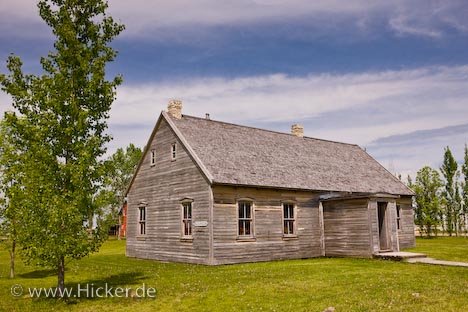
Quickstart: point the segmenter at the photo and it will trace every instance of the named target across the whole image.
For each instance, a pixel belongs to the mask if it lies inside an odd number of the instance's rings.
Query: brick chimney
[[[303,137],[304,135],[304,129],[302,125],[298,124],[293,124],[291,128],[291,134],[298,137]]]
[[[182,101],[173,99],[169,101],[167,110],[168,114],[177,119],[181,119],[182,117]]]

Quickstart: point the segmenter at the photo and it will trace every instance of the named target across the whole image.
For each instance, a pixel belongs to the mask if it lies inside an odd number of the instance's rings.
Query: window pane
[[[294,234],[294,221],[290,220],[292,221],[286,220],[288,221],[284,221],[284,234]]]
[[[247,219],[251,218],[251,207],[250,203],[245,203],[243,202],[238,204],[239,210],[238,215],[240,219]]]
[[[283,207],[283,215],[284,219],[294,219],[294,205],[292,204],[284,204]]]
[[[251,235],[251,222],[249,221],[245,221],[245,235]]]
[[[151,152],[151,164],[154,164],[155,162],[155,152],[153,149]]]
[[[146,208],[145,207],[141,207],[140,209],[139,207],[139,220],[141,221],[145,221],[146,214],[145,212]]]
[[[192,235],[191,222],[192,221],[186,220],[183,221],[184,227],[184,235],[188,236]]]

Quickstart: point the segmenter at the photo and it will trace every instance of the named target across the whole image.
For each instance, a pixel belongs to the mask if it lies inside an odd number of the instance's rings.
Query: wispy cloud
[[[466,84],[468,77],[468,66],[450,67],[428,67],[411,70],[390,71],[335,75],[328,74],[312,75],[300,77],[281,74],[230,79],[224,78],[195,78],[182,81],[136,85],[124,85],[119,87],[116,101],[111,112],[110,129],[114,139],[110,146],[110,152],[131,142],[144,145],[161,110],[165,110],[169,98],[183,99],[185,114],[201,116],[209,112],[214,119],[288,132],[291,124],[298,122],[304,123],[306,135],[316,137],[360,144],[385,165],[401,173],[413,173],[425,163],[437,166],[443,147],[450,144],[459,154],[468,137],[468,91]],[[10,101],[7,95],[0,92],[0,111],[8,110]]]
[[[466,17],[468,10],[468,4],[462,0],[433,1],[423,0],[371,1],[359,0],[349,1],[329,0],[319,1],[297,0],[247,0],[226,2],[213,0],[195,1],[184,0],[149,2],[142,0],[137,0],[130,3],[124,2],[112,2],[111,10],[130,24],[130,34],[150,35],[149,29],[157,32],[158,29],[179,28],[196,25],[200,27],[228,25],[232,26],[274,22],[282,21],[291,24],[293,20],[306,21],[319,33],[334,31],[336,26],[345,24],[349,27],[366,32],[372,32],[371,28],[380,25],[386,25],[399,35],[413,35],[439,37],[449,27],[458,31],[466,32],[468,25]],[[339,29],[345,30],[346,26]]]
[[[118,99],[113,112],[113,121],[117,123],[125,123],[131,120],[138,120],[143,123],[151,123],[155,115],[162,109],[169,98],[174,97],[181,98],[186,104],[186,113],[200,115],[206,112],[210,112],[219,119],[236,121],[272,123],[277,122],[307,120],[327,113],[352,109],[372,109],[385,108],[392,118],[386,121],[379,119],[378,126],[400,121],[392,113],[401,114],[401,119],[409,124],[403,129],[394,129],[394,133],[433,127],[430,123],[437,119],[438,124],[452,124],[465,119],[468,112],[466,82],[468,75],[468,66],[457,67],[431,67],[412,70],[392,71],[337,75],[325,74],[296,77],[281,74],[231,79],[223,78],[193,79],[182,81],[119,87]],[[417,123],[421,120],[428,120],[425,128],[425,122]],[[411,115],[411,120],[407,120],[407,115]],[[414,129],[410,129],[412,124],[416,124]]]
[[[464,147],[468,142],[468,123],[457,125],[425,130],[420,130],[403,134],[390,136],[377,139],[368,145],[368,151],[394,173],[399,173],[405,176],[409,174],[414,177],[417,171],[424,166],[430,166],[437,169],[441,166],[443,158],[444,148],[448,145],[459,163],[463,163]]]
[[[110,12],[127,25],[126,36],[150,37],[159,40],[173,39],[182,36],[186,39],[196,33],[211,34],[216,27],[224,26],[228,27],[251,26],[264,23],[292,24],[305,22],[317,33],[323,34],[328,32],[343,31],[351,28],[362,33],[372,33],[373,29],[383,25],[399,35],[412,35],[438,37],[449,29],[464,33],[468,32],[468,4],[463,0],[432,1],[424,0],[402,1],[370,1],[360,0],[349,1],[329,0],[318,1],[298,0],[251,0],[229,1],[205,0],[196,1],[186,0],[173,0],[151,1],[142,0],[126,1],[116,1],[110,0]],[[40,23],[34,0],[19,1],[13,0],[3,0],[0,6],[0,24],[3,29],[9,29],[16,34],[21,36],[37,34],[44,34],[44,32],[34,32]],[[207,27],[213,31],[207,32]],[[20,25],[21,31],[16,30]]]
[[[398,35],[416,35],[432,37],[442,37],[445,32],[449,30],[454,30],[466,33],[467,31],[468,22],[466,18],[468,11],[468,4],[464,1],[411,1],[395,2],[395,6],[393,12],[389,16],[389,25]]]
[[[144,144],[160,111],[166,108],[167,101],[173,97],[182,99],[184,103],[184,113],[201,117],[208,112],[213,119],[284,131],[288,131],[291,124],[297,122],[304,123],[306,135],[335,140],[356,143],[366,147],[387,165],[392,158],[399,172],[413,172],[423,161],[436,162],[435,150],[441,147],[405,134],[417,131],[441,128],[468,123],[468,90],[466,86],[468,75],[468,66],[454,67],[431,67],[412,70],[392,71],[339,75],[314,75],[303,77],[291,77],[282,74],[232,79],[219,78],[205,79],[193,79],[181,82],[151,84],[121,87],[118,91],[118,98],[111,115],[111,130],[114,134],[116,147],[132,141],[140,145]],[[462,129],[452,140],[446,140],[447,144],[463,146],[467,133]],[[431,153],[427,153],[427,148],[418,150],[423,143],[431,147]],[[398,146],[387,144],[390,139],[400,142]],[[443,138],[451,138],[449,132],[443,132]],[[437,140],[443,145],[444,139]],[[392,154],[399,154],[400,159]],[[380,138],[394,136],[389,139]]]

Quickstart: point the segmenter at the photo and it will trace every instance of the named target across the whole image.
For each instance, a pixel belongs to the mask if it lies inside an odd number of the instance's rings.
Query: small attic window
[[[154,148],[152,151],[151,149],[150,158],[150,165],[153,166],[155,165],[156,158],[156,154]]]
[[[173,143],[171,146],[171,158],[172,160],[176,160],[177,152],[177,148],[176,143]]]

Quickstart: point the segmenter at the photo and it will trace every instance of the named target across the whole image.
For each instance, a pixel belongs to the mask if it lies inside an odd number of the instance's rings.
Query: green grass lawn
[[[468,238],[462,237],[447,237],[425,238],[419,238],[418,236],[416,243],[417,247],[404,250],[407,251],[418,252],[423,253],[430,257],[443,260],[457,261],[468,262]]]
[[[0,311],[169,311],[322,311],[330,305],[341,311],[468,311],[468,268],[435,266],[420,264],[413,264],[367,259],[324,258],[221,266],[213,267],[194,265],[166,263],[126,258],[124,254],[124,241],[107,241],[99,253],[79,261],[69,261],[66,273],[67,286],[90,283],[97,287],[107,282],[111,286],[129,286],[135,288],[143,284],[157,289],[157,299],[136,299],[132,298],[80,299],[59,300],[43,298],[13,297],[10,292],[11,285],[20,284],[25,289],[29,287],[53,287],[57,283],[54,272],[39,268],[27,267],[18,262],[17,271],[18,276],[14,279],[8,279],[8,252],[0,251]],[[467,252],[465,242],[457,239],[418,240],[421,250],[435,252],[442,245],[450,244],[456,250],[461,243],[461,253]]]

